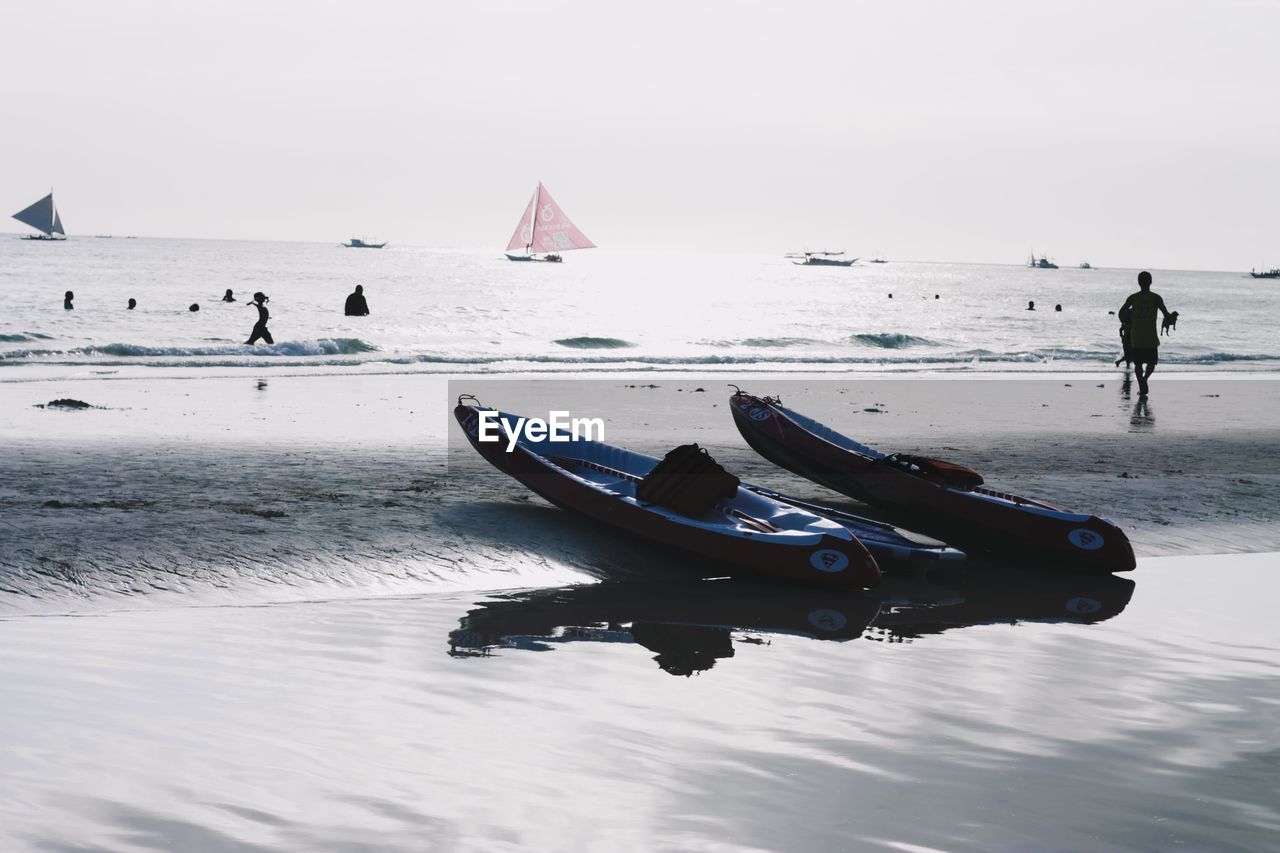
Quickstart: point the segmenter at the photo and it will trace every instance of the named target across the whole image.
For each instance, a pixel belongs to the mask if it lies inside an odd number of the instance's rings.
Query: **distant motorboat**
[[[359,238],[352,237],[349,242],[341,244],[343,247],[356,248],[380,249],[387,245],[387,241],[376,243],[368,242]]]
[[[558,263],[562,261],[561,251],[595,248],[594,244],[571,222],[550,196],[540,181],[505,251],[507,259],[513,261],[536,261]]]
[[[1038,260],[1036,257],[1033,251],[1029,257],[1028,268],[1045,269],[1059,269],[1057,265],[1042,255]]]
[[[42,233],[33,235],[23,235],[22,239],[31,240],[39,240],[58,241],[66,239],[64,229],[51,193],[26,208],[13,215],[13,218],[37,230]]]
[[[1280,279],[1280,268],[1274,268],[1269,270],[1265,270],[1260,272],[1251,269],[1250,275],[1254,278],[1259,279]]]
[[[1088,261],[1084,261],[1079,264],[1079,268],[1087,270],[1089,269],[1093,269],[1092,265]]]
[[[841,258],[843,251],[834,252],[828,251],[806,251],[800,254],[787,255],[791,258],[803,258],[793,262],[797,265],[850,267],[855,264],[858,258],[846,259]]]

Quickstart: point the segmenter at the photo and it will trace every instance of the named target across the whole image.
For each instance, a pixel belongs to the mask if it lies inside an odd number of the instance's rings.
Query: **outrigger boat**
[[[1095,515],[1077,513],[1050,503],[987,488],[980,474],[963,466],[921,456],[882,453],[781,405],[780,400],[734,391],[729,406],[736,425],[747,443],[765,458],[808,479],[869,504],[883,508],[930,533],[964,545],[986,546],[1107,572],[1132,570],[1136,565],[1132,548],[1123,531],[1113,522]]]
[[[552,198],[540,181],[507,247],[506,258],[512,261],[538,261],[558,263],[562,261],[561,252],[576,249],[586,249],[596,247],[567,217]]]
[[[1251,270],[1250,275],[1256,279],[1280,279],[1280,268],[1274,268],[1270,270],[1258,271]]]
[[[589,517],[623,531],[714,561],[732,571],[807,583],[870,588],[879,582],[882,564],[923,560],[964,560],[964,554],[937,541],[878,522],[785,496],[732,478],[729,496],[713,501],[701,512],[687,513],[643,496],[657,494],[660,460],[601,442],[562,436],[562,440],[533,442],[521,435],[510,453],[506,427],[515,432],[518,416],[486,408],[464,394],[453,413],[471,444],[486,460],[555,505]],[[481,411],[493,411],[505,426],[499,441],[479,441],[479,423]]]
[[[855,264],[858,258],[846,259],[842,258],[843,251],[834,252],[828,251],[806,251],[799,254],[788,255],[789,258],[803,258],[793,262],[797,265],[850,267]]]

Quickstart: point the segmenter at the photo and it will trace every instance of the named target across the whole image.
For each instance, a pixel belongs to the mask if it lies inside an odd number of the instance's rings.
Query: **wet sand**
[[[742,478],[808,498],[853,505],[846,499],[773,466],[746,447],[726,411],[728,387],[705,378],[530,381],[356,375],[252,378],[138,379],[0,383],[0,431],[7,437],[0,472],[0,612],[60,611],[99,607],[108,599],[129,606],[184,603],[190,594],[212,603],[293,600],[327,596],[555,585],[608,572],[643,576],[653,559],[630,560],[636,544],[556,511],[478,458],[450,423],[452,395],[470,391],[489,404],[544,417],[552,407],[605,419],[608,440],[658,456],[678,443],[697,440]],[[1280,551],[1279,381],[1165,379],[1140,413],[1115,380],[1081,378],[1025,380],[823,380],[767,378],[742,381],[754,393],[781,395],[786,403],[882,449],[932,453],[973,466],[994,485],[1112,517],[1125,527],[1139,556]],[[71,411],[34,407],[67,396],[102,408]]]

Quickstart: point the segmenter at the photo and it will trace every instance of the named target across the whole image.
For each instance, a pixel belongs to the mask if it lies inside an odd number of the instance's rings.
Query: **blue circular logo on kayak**
[[[821,549],[812,553],[809,561],[814,568],[827,573],[837,573],[846,569],[849,564],[849,558],[842,552],[832,549]]]
[[[1082,528],[1078,528],[1070,531],[1067,538],[1072,545],[1081,549],[1091,551],[1099,549],[1103,546],[1105,541],[1103,536],[1093,531]]]
[[[808,620],[815,629],[828,632],[834,632],[843,629],[847,624],[847,619],[844,614],[839,611],[831,609],[820,609],[809,613]]]
[[[1065,605],[1066,611],[1073,614],[1086,615],[1096,613],[1102,609],[1102,603],[1096,599],[1082,596],[1068,600]]]
[[[749,416],[752,420],[761,421],[768,419],[770,415],[769,410],[763,407],[755,407],[749,412]]]

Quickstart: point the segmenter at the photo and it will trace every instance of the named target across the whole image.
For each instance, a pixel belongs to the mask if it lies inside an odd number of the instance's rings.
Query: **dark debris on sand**
[[[252,515],[267,519],[288,517],[288,513],[280,510],[266,509],[262,509],[248,505],[233,505],[229,509],[235,513],[245,515]]]
[[[96,408],[100,408],[83,401],[71,398],[61,398],[51,401],[46,404],[36,404],[35,408],[45,408],[75,410],[82,410]]]

